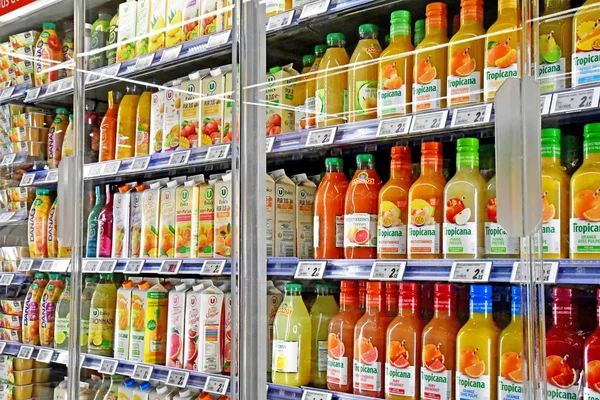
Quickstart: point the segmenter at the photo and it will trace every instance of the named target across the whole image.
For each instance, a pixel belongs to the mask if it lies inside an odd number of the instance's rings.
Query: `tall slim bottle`
[[[113,217],[113,191],[110,184],[105,185],[106,201],[102,209],[98,215],[98,227],[97,244],[96,257],[110,257],[112,248]]]
[[[377,117],[377,94],[378,64],[376,60],[380,55],[382,50],[377,38],[378,34],[378,27],[373,24],[364,24],[359,26],[359,35],[360,39],[349,61],[348,76],[348,122],[352,122],[372,119]]]
[[[105,204],[105,197],[101,190],[101,186],[95,186],[95,203],[88,217],[87,226],[86,251],[86,257],[90,257],[92,258],[97,256],[98,223],[98,217],[101,211]]]
[[[314,49],[315,59],[306,79],[305,84],[306,96],[305,100],[306,126],[308,129],[316,126],[316,116],[315,112],[316,102],[316,91],[317,73],[321,61],[327,49],[327,45],[323,44],[318,44]]]
[[[498,386],[498,400],[520,400],[524,399],[523,390],[523,370],[525,365],[523,355],[523,323],[521,315],[521,306],[522,298],[520,286],[511,286],[511,320],[507,327],[501,333],[499,339],[499,350],[500,358],[499,363]]]
[[[100,132],[100,143],[99,160],[100,162],[114,160],[116,153],[116,143],[117,127],[119,106],[121,98],[120,92],[108,91],[108,109],[101,121]]]
[[[327,42],[328,48],[323,57],[320,63],[317,76],[315,106],[317,127],[323,127],[340,124],[347,120],[348,88],[347,65],[349,61],[348,55],[344,47],[346,43],[345,36],[341,33],[331,33],[327,35]]]
[[[88,349],[88,336],[89,332],[90,316],[91,306],[93,294],[97,285],[97,280],[96,276],[89,276],[89,275],[84,278],[85,285],[82,292],[81,301],[81,333],[80,337],[81,339],[80,344],[82,353],[87,353]]]
[[[90,354],[113,357],[114,352],[114,336],[116,304],[117,289],[114,280],[114,274],[110,273],[101,273],[100,280],[94,291],[91,302],[90,319],[88,339],[88,351]]]

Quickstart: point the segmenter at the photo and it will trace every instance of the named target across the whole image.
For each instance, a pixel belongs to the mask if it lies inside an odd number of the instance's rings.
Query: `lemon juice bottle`
[[[310,319],[312,332],[311,335],[311,382],[314,387],[327,388],[327,370],[328,348],[328,332],[330,321],[338,312],[339,308],[336,302],[328,284],[321,283],[316,285],[316,290],[317,296],[310,312]]]
[[[94,291],[97,285],[97,279],[95,275],[85,276],[85,284],[84,288],[82,292],[81,303],[81,327],[80,344],[82,353],[87,353],[88,347],[89,319],[90,320],[91,303]]]
[[[117,290],[112,273],[100,274],[100,280],[94,291],[91,302],[89,325],[88,346],[88,352],[91,354],[113,357],[115,319],[116,309],[116,300]]]
[[[70,291],[70,276],[65,276],[65,287],[59,298],[56,309],[54,341],[54,348],[58,349],[67,350],[69,341],[69,315],[71,294]]]

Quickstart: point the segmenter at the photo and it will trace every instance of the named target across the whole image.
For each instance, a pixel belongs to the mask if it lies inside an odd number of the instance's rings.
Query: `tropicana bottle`
[[[315,106],[317,116],[316,121],[317,127],[322,127],[340,124],[346,120],[346,116],[348,100],[348,79],[346,67],[349,61],[348,55],[344,47],[346,42],[345,37],[342,33],[331,33],[327,35],[327,42],[328,48],[323,57],[319,65],[317,76]]]
[[[509,324],[501,333],[499,339],[499,356],[500,354],[498,381],[498,400],[520,400],[524,399],[523,392],[523,371],[524,367],[523,350],[523,323],[521,315],[521,306],[522,298],[520,286],[511,286],[511,320]]]

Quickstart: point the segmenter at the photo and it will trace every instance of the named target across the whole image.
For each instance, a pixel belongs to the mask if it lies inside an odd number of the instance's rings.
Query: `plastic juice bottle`
[[[48,152],[47,156],[48,160],[48,166],[50,169],[57,168],[62,158],[62,149],[65,132],[69,124],[68,115],[70,114],[66,108],[58,108],[56,111],[57,114],[52,124],[48,133]]]
[[[315,60],[308,74],[305,84],[306,96],[305,100],[306,126],[310,128],[316,126],[316,116],[315,112],[316,100],[316,91],[317,73],[321,61],[327,49],[327,45],[323,44],[315,45],[314,52],[315,50]]]
[[[100,145],[99,160],[100,162],[114,160],[115,158],[115,152],[117,129],[117,124],[119,107],[121,96],[119,92],[109,91],[108,94],[108,109],[101,121],[100,132]]]
[[[88,217],[87,226],[86,251],[86,257],[96,257],[97,255],[98,221],[98,217],[105,203],[105,198],[101,191],[101,186],[95,186],[95,203]]]
[[[408,195],[412,180],[411,148],[407,146],[394,146],[391,150],[390,178],[386,184],[382,187],[379,193],[378,204],[377,256],[377,258],[406,258],[406,226],[408,222],[407,212],[408,208]]]
[[[107,46],[114,46],[107,50],[106,53],[107,60],[107,64],[112,64],[116,63],[117,49],[116,45],[118,37],[119,15],[118,10],[117,13],[112,17],[110,21],[108,38],[107,42]]]
[[[579,374],[583,368],[584,340],[578,333],[579,328],[577,306],[573,297],[573,289],[555,287],[552,291],[552,324],[546,333],[546,364],[547,398],[577,399],[578,393]]]
[[[55,197],[53,202],[48,216],[47,231],[47,249],[49,258],[58,258],[58,237],[57,233],[58,227],[58,216],[57,212],[58,202],[58,197],[59,196]]]
[[[412,108],[413,60],[412,52],[414,48],[411,41],[411,15],[409,11],[399,10],[391,13],[391,38],[389,46],[382,52],[379,58],[377,113],[379,118],[410,113]]]
[[[272,358],[273,342],[273,336],[274,322],[277,311],[283,299],[283,294],[274,284],[270,279],[267,283],[267,317],[268,329],[267,352],[267,372],[271,373],[271,366],[269,362]],[[226,292],[224,302],[226,308],[229,307],[228,301],[232,299]],[[227,335],[227,328],[226,326],[225,339],[225,347],[230,339],[231,334]],[[228,366],[227,357],[227,352],[225,349],[225,361],[224,370],[226,371]]]
[[[273,342],[272,375],[272,383],[292,386],[301,386],[308,385],[310,381],[311,357],[311,324],[309,314],[301,297],[302,285],[298,283],[286,283],[285,288],[285,296],[277,312],[274,323]]]
[[[359,307],[362,313],[366,312],[365,311],[366,305],[366,281],[360,281],[359,284]]]
[[[111,17],[109,14],[100,12],[96,21],[92,24],[91,39],[91,43],[90,50],[97,50],[106,47]],[[89,57],[88,65],[90,70],[91,70],[107,65],[106,52],[102,51]]]
[[[485,258],[512,258],[519,257],[519,239],[517,238],[508,236],[507,232],[497,223],[496,185],[496,178],[494,175],[489,181],[486,186],[485,200],[486,208],[484,228],[485,254]]]
[[[95,289],[92,297],[90,315],[88,341],[88,351],[90,354],[113,357],[114,334],[117,290],[112,273],[101,273],[100,280]]]
[[[132,379],[127,379],[123,384],[119,386],[118,391],[118,400],[132,400],[133,398],[133,392],[135,384],[135,381]]]
[[[443,45],[448,43],[447,30],[447,4],[436,2],[426,5],[426,34],[415,50],[415,58],[413,70],[413,83],[412,88],[415,111],[431,110],[446,107],[447,69],[448,63],[447,59],[448,53]]]
[[[151,106],[151,100],[153,91],[152,87],[148,86],[139,97],[139,101],[137,105],[136,122],[136,129],[135,150],[134,155],[136,156],[149,155],[150,116]]]
[[[377,257],[377,212],[378,196],[382,183],[375,169],[375,160],[372,154],[361,154],[356,156],[357,168],[347,190],[344,211],[344,254],[346,259],[364,259]]]
[[[69,123],[66,130],[65,129],[65,134],[63,140],[63,145],[61,151],[61,160],[68,156],[72,156],[74,143],[73,142],[74,138],[73,137],[74,134],[73,129],[73,114],[69,114]]]
[[[458,333],[456,340],[457,373],[456,382],[456,398],[489,399],[497,399],[498,338],[500,331],[493,321],[492,304],[492,285],[470,285],[470,316],[468,320]]]
[[[106,201],[102,209],[98,215],[98,227],[97,244],[96,257],[110,257],[112,248],[113,217],[113,192],[110,184],[105,185]]]
[[[541,130],[542,144],[542,215],[543,249],[545,258],[567,258],[568,250],[569,229],[567,222],[569,214],[569,178],[565,168],[561,166],[561,129],[551,128]]]
[[[482,76],[484,65],[484,58],[485,30],[483,26],[483,0],[461,0],[460,29],[450,40],[450,44],[448,48],[448,72],[447,85],[448,105],[452,107],[457,105],[481,102]]]
[[[517,0],[498,0],[498,19],[488,28],[485,40],[484,98],[484,101],[490,101],[494,100],[495,93],[506,78],[519,76],[518,57],[517,50],[519,46],[519,18],[517,8]]]
[[[419,375],[421,367],[421,361],[419,354],[422,348],[421,343],[422,330],[424,325],[420,315],[418,296],[419,292],[418,284],[401,282],[399,286],[398,308],[399,312],[397,316],[388,327],[386,337],[385,398],[389,400],[416,400],[420,398],[419,386],[420,382]]]
[[[317,75],[315,97],[316,123],[317,127],[322,127],[340,124],[346,120],[346,113],[348,109],[348,78],[346,65],[349,63],[349,58],[345,48],[345,36],[341,33],[331,33],[327,35],[327,42],[328,48],[323,57],[320,63]]]
[[[27,229],[28,235],[29,253],[30,257],[41,258],[48,257],[47,242],[48,219],[51,206],[50,193],[49,189],[36,189],[36,197],[29,212]]]
[[[23,306],[22,333],[23,344],[40,345],[40,315],[42,295],[48,282],[46,275],[43,273],[37,272],[34,276],[34,280],[29,289],[25,298]]]
[[[416,21],[415,20],[414,29],[414,47],[418,46],[425,36],[426,20],[424,19],[420,19]]]
[[[34,72],[35,86],[41,86],[58,80],[58,68],[48,72],[47,70],[54,67],[62,62],[62,49],[61,42],[56,32],[56,24],[49,22],[44,22],[42,26],[43,30],[39,37],[35,47],[34,62],[35,68]]]
[[[140,96],[135,85],[129,85],[126,89],[126,93],[121,102],[118,112],[116,138],[116,159],[122,159],[134,156],[136,132],[136,112],[140,98]]]
[[[313,227],[314,237],[314,255],[315,259],[339,259],[344,257],[344,217],[345,199],[348,186],[348,182],[343,171],[343,160],[340,158],[325,158],[326,173],[320,183],[314,198],[315,210]]]
[[[354,373],[353,378],[354,394],[372,397],[381,397],[383,393],[384,374],[382,369],[386,351],[386,339],[387,321],[384,308],[385,302],[383,292],[383,283],[374,281],[367,282],[366,309],[365,313],[357,322],[354,331]]]
[[[50,279],[44,290],[41,301],[40,316],[40,345],[51,347],[54,345],[54,332],[57,303],[64,288],[64,284],[61,279],[61,275],[56,273],[50,273]]]
[[[541,22],[539,28],[539,57],[538,74],[540,85],[540,91],[545,92],[563,89],[569,86],[569,77],[571,70],[571,55],[576,56],[572,52],[573,38],[572,19],[570,15],[563,15],[558,18],[549,18]],[[544,12],[542,17],[551,17],[553,14],[565,11],[570,9],[570,0],[545,0]]]
[[[316,285],[316,289],[317,297],[311,308],[310,314],[311,328],[311,385],[316,387],[323,388],[327,387],[328,337],[328,332],[331,319],[339,312],[339,308],[332,293],[330,293],[330,289],[328,284],[321,283]]]
[[[600,123],[584,125],[584,158],[583,163],[572,176],[570,182],[570,202],[571,206],[570,219],[570,234],[569,239],[570,247],[569,258],[597,258],[600,253],[600,233],[596,233],[600,230],[599,214],[600,210]]]
[[[56,305],[56,311],[54,325],[54,340],[53,347],[57,349],[67,350],[69,341],[69,318],[71,294],[70,289],[70,276],[66,276],[64,288]]]
[[[586,384],[584,391],[584,399],[596,399],[600,397],[600,333],[600,289],[598,289],[596,294],[597,304],[597,317],[599,324],[593,333],[589,336],[585,342],[584,353],[585,380]]]
[[[523,332],[521,312],[521,287],[517,286],[511,286],[511,320],[509,324],[501,333],[499,339],[499,352],[500,356],[498,380],[498,400],[518,400],[523,399],[523,370],[524,366],[523,351]]]
[[[84,280],[85,280],[85,285],[81,297],[81,330],[80,337],[81,341],[80,346],[82,353],[87,353],[88,349],[88,340],[91,305],[93,294],[97,285],[97,280],[95,276],[86,276]]]
[[[360,39],[349,61],[348,76],[348,122],[360,121],[377,118],[377,95],[378,73],[378,62],[373,60],[378,59],[382,50],[377,38],[378,34],[378,26],[371,24],[359,25],[359,35]]]
[[[386,315],[384,319],[387,325],[398,316],[399,311],[398,306],[398,284],[395,282],[385,282],[385,307]]]
[[[598,0],[586,0],[574,15],[572,25],[572,44],[573,48],[572,61],[572,87],[597,83],[600,79],[600,61],[598,58],[600,51],[594,47],[594,42],[600,38],[600,29],[597,22],[600,17],[600,11],[598,8]],[[566,52],[561,52],[566,55]]]
[[[300,80],[296,83],[296,87],[294,91],[296,107],[295,130],[306,129],[308,121],[307,120],[305,104],[306,102],[306,81],[309,79],[314,79],[314,75],[308,75],[310,72],[312,67],[315,62],[315,56],[311,54],[302,56],[302,63],[303,67],[300,73]]]
[[[421,146],[421,173],[419,178],[414,182],[409,191],[408,208],[409,221],[407,245],[408,249],[408,258],[442,258],[441,243],[442,236],[440,226],[443,219],[443,200],[446,181],[443,175],[442,163],[443,163],[441,142],[424,142]]]
[[[423,329],[422,339],[421,378],[421,399],[442,400],[454,399],[455,366],[456,346],[456,336],[461,326],[456,314],[455,290],[451,284],[439,284],[435,284],[434,311],[433,317]]]
[[[484,227],[483,220],[485,203],[484,199],[486,183],[479,171],[478,138],[462,138],[457,140],[457,170],[454,176],[447,184],[444,191],[444,221],[443,248],[444,258],[477,258],[482,256],[484,252]]]

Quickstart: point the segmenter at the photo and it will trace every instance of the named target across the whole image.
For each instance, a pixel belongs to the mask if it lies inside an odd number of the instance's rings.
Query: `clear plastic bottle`
[[[69,123],[65,132],[65,135],[63,140],[63,144],[61,152],[61,158],[65,158],[65,157],[73,155],[74,145],[73,118],[73,114],[69,114]]]
[[[65,286],[63,292],[62,292],[57,304],[56,309],[54,341],[54,348],[58,349],[67,350],[69,341],[69,316],[71,295],[70,286],[70,276],[65,276]]]
[[[88,344],[89,322],[91,306],[92,297],[97,285],[97,278],[94,276],[85,276],[85,284],[84,288],[82,292],[81,303],[82,301],[81,310],[81,333],[80,338],[81,352],[85,354],[88,350]]]
[[[117,290],[114,281],[114,275],[111,273],[104,273],[100,275],[100,282],[96,287],[92,297],[90,315],[98,316],[90,320],[88,343],[88,353],[96,355],[109,356],[113,356],[115,319],[116,307],[116,294]]]
[[[311,308],[310,314],[311,326],[311,384],[316,387],[323,388],[327,388],[327,368],[328,346],[328,334],[329,324],[332,318],[338,313],[339,309],[328,284],[322,283],[316,285],[316,289],[317,297]]]

